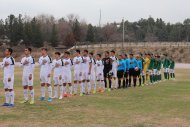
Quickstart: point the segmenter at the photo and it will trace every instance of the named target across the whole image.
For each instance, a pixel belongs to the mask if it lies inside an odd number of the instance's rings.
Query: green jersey
[[[153,69],[157,69],[158,65],[158,60],[156,59],[155,58],[154,65]]]
[[[157,70],[161,70],[162,62],[161,60],[157,60]]]
[[[170,60],[170,69],[174,69],[175,67],[175,61],[174,60]]]
[[[163,61],[163,68],[169,68],[170,66],[170,60],[166,58],[164,58]]]
[[[150,63],[148,69],[150,70],[154,69],[155,59],[156,58],[150,58]]]

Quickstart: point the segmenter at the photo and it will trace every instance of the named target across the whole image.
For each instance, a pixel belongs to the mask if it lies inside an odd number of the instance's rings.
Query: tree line
[[[178,22],[174,24],[164,22],[161,18],[153,19],[155,18],[150,17],[147,19],[143,19],[143,18],[138,21],[134,22],[125,21],[124,23],[120,22],[121,23],[116,23],[116,22],[104,24],[103,26],[98,26],[86,23],[84,20],[79,20],[79,17],[73,14],[67,16],[59,19],[55,19],[52,15],[44,15],[44,14],[33,17],[28,16],[24,16],[20,14],[16,16],[12,14],[5,19],[0,19],[0,39],[3,40],[8,39],[7,44],[11,46],[17,46],[18,44],[22,44],[27,46],[40,47],[44,46],[44,42],[51,46],[56,47],[59,45],[72,46],[79,42],[86,42],[90,43],[101,42],[119,42],[123,41],[123,23],[124,27],[125,37],[124,35],[125,42],[157,42],[155,41],[164,42],[180,42],[184,41],[189,42],[190,34],[190,19],[185,19],[183,23]]]

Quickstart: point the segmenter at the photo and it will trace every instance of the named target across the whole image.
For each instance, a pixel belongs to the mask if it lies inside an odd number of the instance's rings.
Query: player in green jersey
[[[171,79],[175,79],[175,73],[174,68],[175,70],[175,64],[174,57],[171,56],[170,59],[170,77]]]
[[[162,54],[164,55],[163,62],[164,74],[165,80],[168,79],[169,81],[169,74],[170,60],[168,59],[168,55],[166,54]]]

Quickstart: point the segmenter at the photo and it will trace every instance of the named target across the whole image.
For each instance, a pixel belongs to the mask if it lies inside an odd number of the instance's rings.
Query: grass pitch
[[[115,127],[189,127],[190,125],[190,70],[176,70],[176,75],[177,79],[174,81],[172,80],[163,82],[157,85],[117,90],[115,90],[110,93],[98,93],[94,95],[87,96],[81,97],[78,96],[70,98],[65,98],[62,100],[55,100],[51,103],[46,102],[48,101],[41,102],[37,100],[40,95],[39,75],[39,71],[40,70],[36,69],[35,74],[35,82],[34,84],[36,101],[35,105],[23,104],[18,103],[23,99],[23,91],[21,83],[21,79],[22,73],[21,69],[16,68],[15,73],[15,93],[16,97],[15,102],[15,107],[13,108],[0,107],[0,127],[39,127],[43,126],[50,127]],[[0,99],[0,103],[4,103],[4,94],[2,82],[2,70],[0,76],[1,80]]]

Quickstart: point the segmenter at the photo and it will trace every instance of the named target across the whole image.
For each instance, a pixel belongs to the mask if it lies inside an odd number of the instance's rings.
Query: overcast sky
[[[79,15],[81,19],[85,19],[88,23],[92,23],[95,25],[97,25],[99,21],[99,10],[102,9],[102,23],[117,21],[121,21],[123,17],[127,20],[132,21],[136,21],[142,18],[148,18],[150,15],[155,18],[163,18],[167,22],[175,23],[177,22],[181,22],[185,19],[190,17],[190,0],[0,0],[0,18],[6,18],[9,14],[13,14],[17,15],[20,13],[24,15],[35,16],[41,14],[50,14],[57,18],[64,17],[72,13]]]

